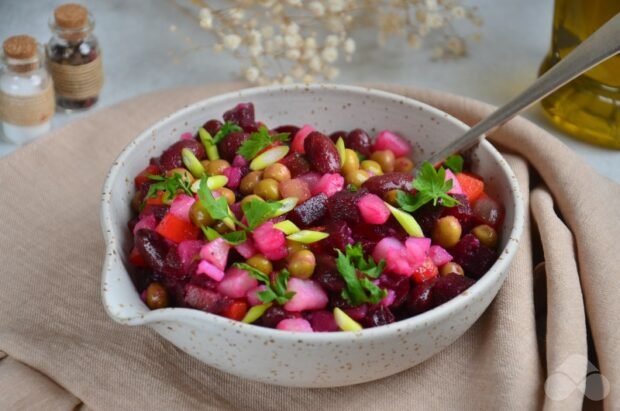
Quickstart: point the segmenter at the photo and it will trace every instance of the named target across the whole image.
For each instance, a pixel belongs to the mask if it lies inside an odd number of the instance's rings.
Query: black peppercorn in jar
[[[68,3],[56,8],[49,24],[53,34],[46,48],[49,69],[53,77],[56,95],[57,106],[66,110],[73,110],[88,109],[97,102],[103,83],[103,71],[101,53],[97,39],[92,33],[94,26],[94,19],[85,7],[78,4]]]

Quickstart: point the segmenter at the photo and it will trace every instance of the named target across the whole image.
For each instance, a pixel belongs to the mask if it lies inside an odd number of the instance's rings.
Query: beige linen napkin
[[[106,316],[100,303],[99,284],[104,245],[99,226],[99,193],[108,168],[121,148],[138,133],[164,115],[187,104],[240,86],[226,85],[161,92],[140,97],[80,119],[0,161],[0,251],[0,409],[70,409],[86,407],[99,410],[138,409],[257,409],[261,410],[424,409],[538,409],[569,410],[581,408],[585,397],[594,400],[604,396],[605,409],[620,409],[620,275],[620,187],[596,173],[558,140],[524,119],[515,119],[492,135],[491,140],[502,147],[519,180],[531,213],[518,253],[498,297],[478,321],[463,337],[429,361],[392,377],[359,386],[329,389],[303,389],[276,387],[240,379],[210,368],[180,351],[147,328],[134,328],[115,324]],[[490,112],[490,106],[463,97],[395,86],[382,86],[388,90],[414,97],[448,112],[471,124]],[[593,385],[607,381],[607,390],[600,394]]]

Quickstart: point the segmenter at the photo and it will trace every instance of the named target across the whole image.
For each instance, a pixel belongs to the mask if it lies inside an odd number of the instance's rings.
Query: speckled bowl
[[[482,278],[463,294],[430,311],[406,320],[358,332],[314,333],[289,332],[249,325],[193,309],[171,308],[150,311],[140,299],[130,279],[127,257],[132,242],[126,224],[131,215],[130,204],[133,192],[133,177],[145,167],[150,157],[158,155],[184,132],[194,132],[209,118],[220,118],[223,112],[240,102],[254,102],[256,117],[270,125],[311,123],[321,130],[330,131],[360,127],[373,132],[387,127],[411,138],[414,148],[414,160],[422,154],[432,152],[467,129],[466,125],[445,113],[417,101],[381,91],[357,87],[331,85],[293,86],[248,89],[214,97],[191,105],[166,117],[142,133],[124,149],[112,166],[103,189],[101,221],[107,249],[102,278],[103,303],[108,315],[117,322],[131,326],[147,325],[184,351],[211,366],[242,377],[273,384],[306,387],[331,387],[362,383],[391,375],[419,364],[458,339],[479,317],[495,297],[505,278],[508,266],[516,252],[524,221],[523,203],[514,175],[506,162],[491,144],[485,141],[474,151],[478,160],[474,171],[484,177],[489,191],[505,205],[506,213],[500,244],[500,258]]]

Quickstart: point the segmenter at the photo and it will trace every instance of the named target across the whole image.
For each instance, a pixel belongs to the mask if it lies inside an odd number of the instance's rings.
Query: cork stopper
[[[8,38],[3,44],[3,50],[6,57],[19,60],[33,59],[37,54],[37,43],[35,39],[27,35],[19,35]]]
[[[72,3],[68,3],[57,7],[54,11],[54,19],[58,27],[65,29],[80,29],[87,25],[88,21],[88,10],[84,7],[78,4]]]

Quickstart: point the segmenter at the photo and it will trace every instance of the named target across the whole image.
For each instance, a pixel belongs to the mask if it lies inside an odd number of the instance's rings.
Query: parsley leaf
[[[241,127],[234,123],[230,122],[225,122],[217,133],[213,137],[213,143],[216,144],[218,143],[231,133],[234,132],[244,131]]]
[[[269,303],[275,300],[278,304],[282,305],[289,301],[295,294],[295,292],[287,291],[287,286],[290,273],[285,269],[281,270],[276,276],[275,280],[272,282],[270,276],[245,263],[235,263],[234,266],[247,271],[249,275],[261,282],[266,286],[266,289],[257,293],[258,298],[264,303]]]
[[[203,176],[200,181],[198,192],[199,200],[209,213],[214,220],[221,220],[230,217],[228,206],[225,196],[218,197],[216,200],[207,185],[207,181],[208,177]]]
[[[455,173],[458,173],[462,171],[463,167],[464,161],[463,157],[457,154],[449,156],[445,161],[444,164],[451,170]]]
[[[180,189],[188,195],[193,196],[190,187],[190,183],[179,174],[175,172],[172,177],[164,177],[157,175],[148,175],[148,179],[149,179],[157,182],[151,184],[147,193],[146,198],[156,197],[159,191],[165,192],[163,198],[164,202],[169,202],[173,200],[176,195],[178,190]]]
[[[249,161],[253,159],[258,153],[276,141],[288,141],[289,133],[280,133],[273,136],[269,134],[269,130],[264,126],[261,126],[257,132],[252,133],[248,139],[243,142],[237,151],[237,153]]]
[[[428,203],[432,201],[435,206],[440,199],[442,205],[448,207],[452,207],[460,203],[447,193],[452,187],[452,179],[445,181],[445,169],[441,166],[437,171],[430,162],[423,163],[417,176],[413,182],[413,186],[418,192],[414,195],[408,194],[401,191],[397,192],[396,200],[400,207],[407,212],[413,212]]]
[[[282,205],[278,202],[272,202],[257,200],[255,199],[245,203],[242,206],[243,212],[247,220],[249,229],[252,230],[270,218],[274,216],[275,212],[279,210]]]
[[[338,255],[336,261],[336,266],[346,283],[346,287],[341,296],[352,305],[355,306],[368,302],[372,304],[377,304],[386,295],[386,291],[382,289],[372,282],[367,276],[374,278],[379,277],[386,263],[382,260],[377,266],[371,256],[365,259],[361,245],[359,243],[354,246],[347,246],[344,255],[340,250],[336,250]],[[358,271],[363,274],[358,276]]]

